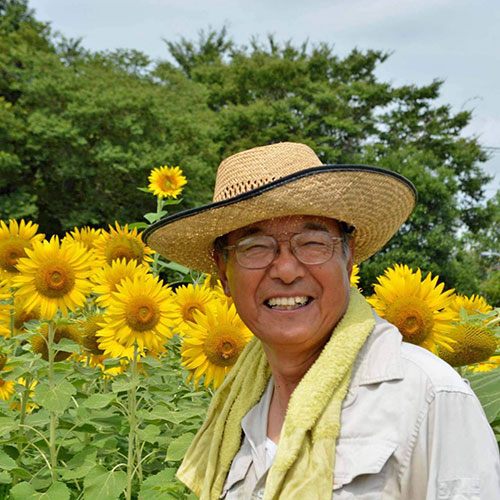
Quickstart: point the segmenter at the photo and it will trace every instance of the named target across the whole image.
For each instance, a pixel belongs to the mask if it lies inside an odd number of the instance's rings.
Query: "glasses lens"
[[[330,234],[322,231],[312,231],[296,234],[291,239],[291,244],[294,255],[302,262],[306,264],[320,264],[326,262],[332,257],[334,248],[332,238]]]
[[[273,260],[277,251],[277,242],[272,236],[257,236],[246,238],[237,243],[235,250],[236,258],[239,264],[244,267],[250,269],[257,269],[267,267]]]

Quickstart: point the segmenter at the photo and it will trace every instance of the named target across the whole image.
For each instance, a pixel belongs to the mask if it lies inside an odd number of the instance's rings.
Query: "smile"
[[[304,306],[308,304],[312,299],[311,297],[303,296],[297,296],[293,297],[274,297],[269,299],[265,301],[265,305],[270,308],[280,310],[291,310],[299,308]]]

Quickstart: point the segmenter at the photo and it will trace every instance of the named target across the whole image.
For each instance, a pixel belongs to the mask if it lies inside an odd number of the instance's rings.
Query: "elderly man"
[[[352,165],[323,165],[312,150],[303,144],[282,143],[241,152],[220,163],[213,203],[168,217],[147,230],[147,243],[167,257],[204,272],[218,272],[226,293],[233,298],[238,313],[255,336],[213,399],[205,421],[183,461],[177,476],[202,499],[328,500],[333,499],[457,499],[492,500],[500,498],[500,463],[497,444],[476,396],[452,368],[426,350],[402,342],[398,329],[377,316],[356,289],[348,285],[353,263],[361,262],[380,249],[393,235],[410,214],[416,201],[413,184],[398,174],[375,167]]]

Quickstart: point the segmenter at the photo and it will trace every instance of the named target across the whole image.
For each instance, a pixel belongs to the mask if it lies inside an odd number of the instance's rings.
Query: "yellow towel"
[[[341,405],[347,391],[355,358],[375,324],[372,310],[356,288],[352,288],[349,306],[344,316],[333,332],[323,351],[295,389],[289,403],[274,462],[268,474],[263,500],[323,500],[332,496],[332,489],[336,439],[339,433]],[[187,452],[177,476],[185,484],[202,500],[215,500],[219,498],[232,461],[241,444],[241,420],[260,399],[270,376],[270,369],[260,342],[254,338],[245,349],[233,369],[212,400],[204,423]]]

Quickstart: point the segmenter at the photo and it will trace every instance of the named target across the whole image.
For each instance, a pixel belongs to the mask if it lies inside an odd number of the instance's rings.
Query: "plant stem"
[[[137,379],[137,358],[138,352],[136,343],[134,346],[134,350],[133,359],[131,365],[131,373],[130,388],[128,392],[128,408],[129,426],[128,449],[127,472],[127,481],[126,500],[132,500],[132,482],[134,474],[134,451],[136,444],[136,429],[137,425],[136,414],[136,401]]]
[[[152,272],[155,277],[159,276],[159,271],[158,267],[159,261],[160,256],[158,252],[155,252],[153,257]],[[164,204],[162,199],[159,197],[157,197],[157,207],[156,214],[160,213],[163,208]]]
[[[10,312],[10,327],[11,337],[15,337],[15,311],[14,298],[12,297],[13,298],[9,301],[12,306],[12,308]],[[11,287],[11,293],[13,296],[14,292],[14,291]]]
[[[52,479],[55,483],[57,480],[57,474],[56,470],[57,464],[56,439],[57,417],[56,413],[52,410],[50,411],[49,432],[49,438],[50,458]],[[56,387],[55,387],[54,364],[55,359],[54,344],[55,327],[53,321],[49,321],[48,340],[48,351],[49,373],[49,388],[51,393],[55,393]]]

